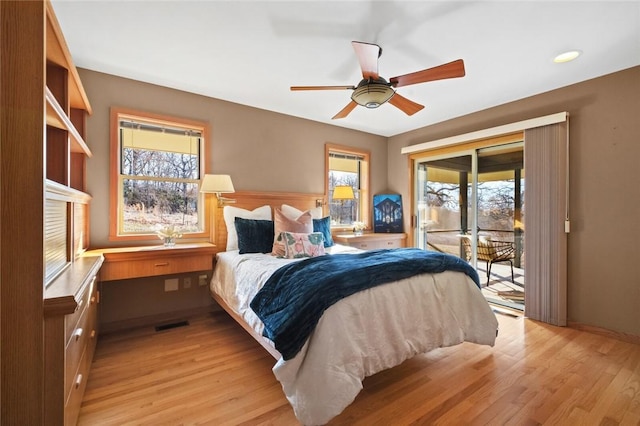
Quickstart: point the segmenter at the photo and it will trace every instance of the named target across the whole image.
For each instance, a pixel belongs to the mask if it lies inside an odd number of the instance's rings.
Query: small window
[[[352,148],[326,144],[326,160],[327,180],[326,184],[329,207],[329,213],[331,217],[331,227],[339,229],[351,229],[355,221],[364,222],[370,229],[369,216],[369,153]]]
[[[156,230],[172,225],[183,234],[183,238],[204,237],[208,235],[204,198],[199,192],[200,180],[204,175],[203,166],[206,126],[202,123],[187,122],[183,120],[149,115],[142,113],[128,113],[116,110],[112,114],[112,127],[111,208],[110,239],[147,239],[156,238]]]

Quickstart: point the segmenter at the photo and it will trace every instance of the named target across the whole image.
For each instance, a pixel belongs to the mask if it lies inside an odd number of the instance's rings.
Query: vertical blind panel
[[[526,183],[525,220],[526,243],[525,262],[527,266],[525,292],[525,315],[529,318],[564,327],[567,322],[567,238],[564,229],[567,207],[567,192],[566,181],[568,172],[567,163],[568,142],[566,130],[567,122],[525,130],[525,168],[528,172]]]
[[[63,201],[46,199],[45,236],[45,283],[47,283],[57,275],[68,263],[67,234],[67,203]]]

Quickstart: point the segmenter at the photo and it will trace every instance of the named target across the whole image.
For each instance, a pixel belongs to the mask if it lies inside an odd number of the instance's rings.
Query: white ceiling
[[[52,0],[53,5],[76,65],[80,67],[169,87],[268,110],[385,136],[390,136],[606,74],[640,65],[640,1],[493,1],[473,2],[451,1],[193,1],[130,1]],[[426,107],[411,117],[388,103],[372,111],[359,106],[345,119],[331,120],[350,100],[351,90],[290,92],[290,85],[356,85],[362,77],[351,40],[377,43],[384,49],[379,61],[379,74],[387,79],[463,58],[467,76],[397,88],[398,93]],[[554,55],[570,49],[579,49],[584,53],[574,62],[559,64],[552,63]]]

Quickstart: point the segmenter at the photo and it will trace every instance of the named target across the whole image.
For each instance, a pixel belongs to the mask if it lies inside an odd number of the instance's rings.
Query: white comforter
[[[470,278],[460,272],[445,272],[437,274],[425,274],[383,285],[357,293],[338,302],[325,311],[316,328],[302,349],[294,358],[287,361],[279,358],[273,370],[294,410],[296,417],[305,425],[324,424],[344,410],[355,398],[362,388],[362,382],[365,377],[395,366],[417,354],[424,353],[436,348],[455,345],[465,341],[494,346],[498,324],[497,320],[478,288]],[[240,254],[236,251],[218,253],[216,267],[211,283],[211,291],[219,295],[258,333],[262,333],[263,324],[248,305],[274,270],[285,264],[296,260],[279,259],[267,254]],[[337,245],[328,250],[333,253],[354,250]]]

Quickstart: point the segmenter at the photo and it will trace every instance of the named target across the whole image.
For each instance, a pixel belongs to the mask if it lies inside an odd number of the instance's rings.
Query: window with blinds
[[[205,133],[204,125],[165,118],[161,119],[152,116],[118,113],[111,119],[116,121],[117,131],[112,137],[112,150],[116,152],[117,164],[112,166],[112,181],[114,185],[112,196],[112,217],[115,222],[111,227],[111,238],[125,237],[145,239],[154,238],[158,229],[172,226],[186,237],[202,236],[205,231],[204,198],[199,192],[200,182],[203,176]]]
[[[369,217],[368,208],[369,156],[367,152],[345,147],[329,146],[327,152],[327,179],[326,188],[332,227],[343,228],[351,228],[356,221],[367,223]]]

